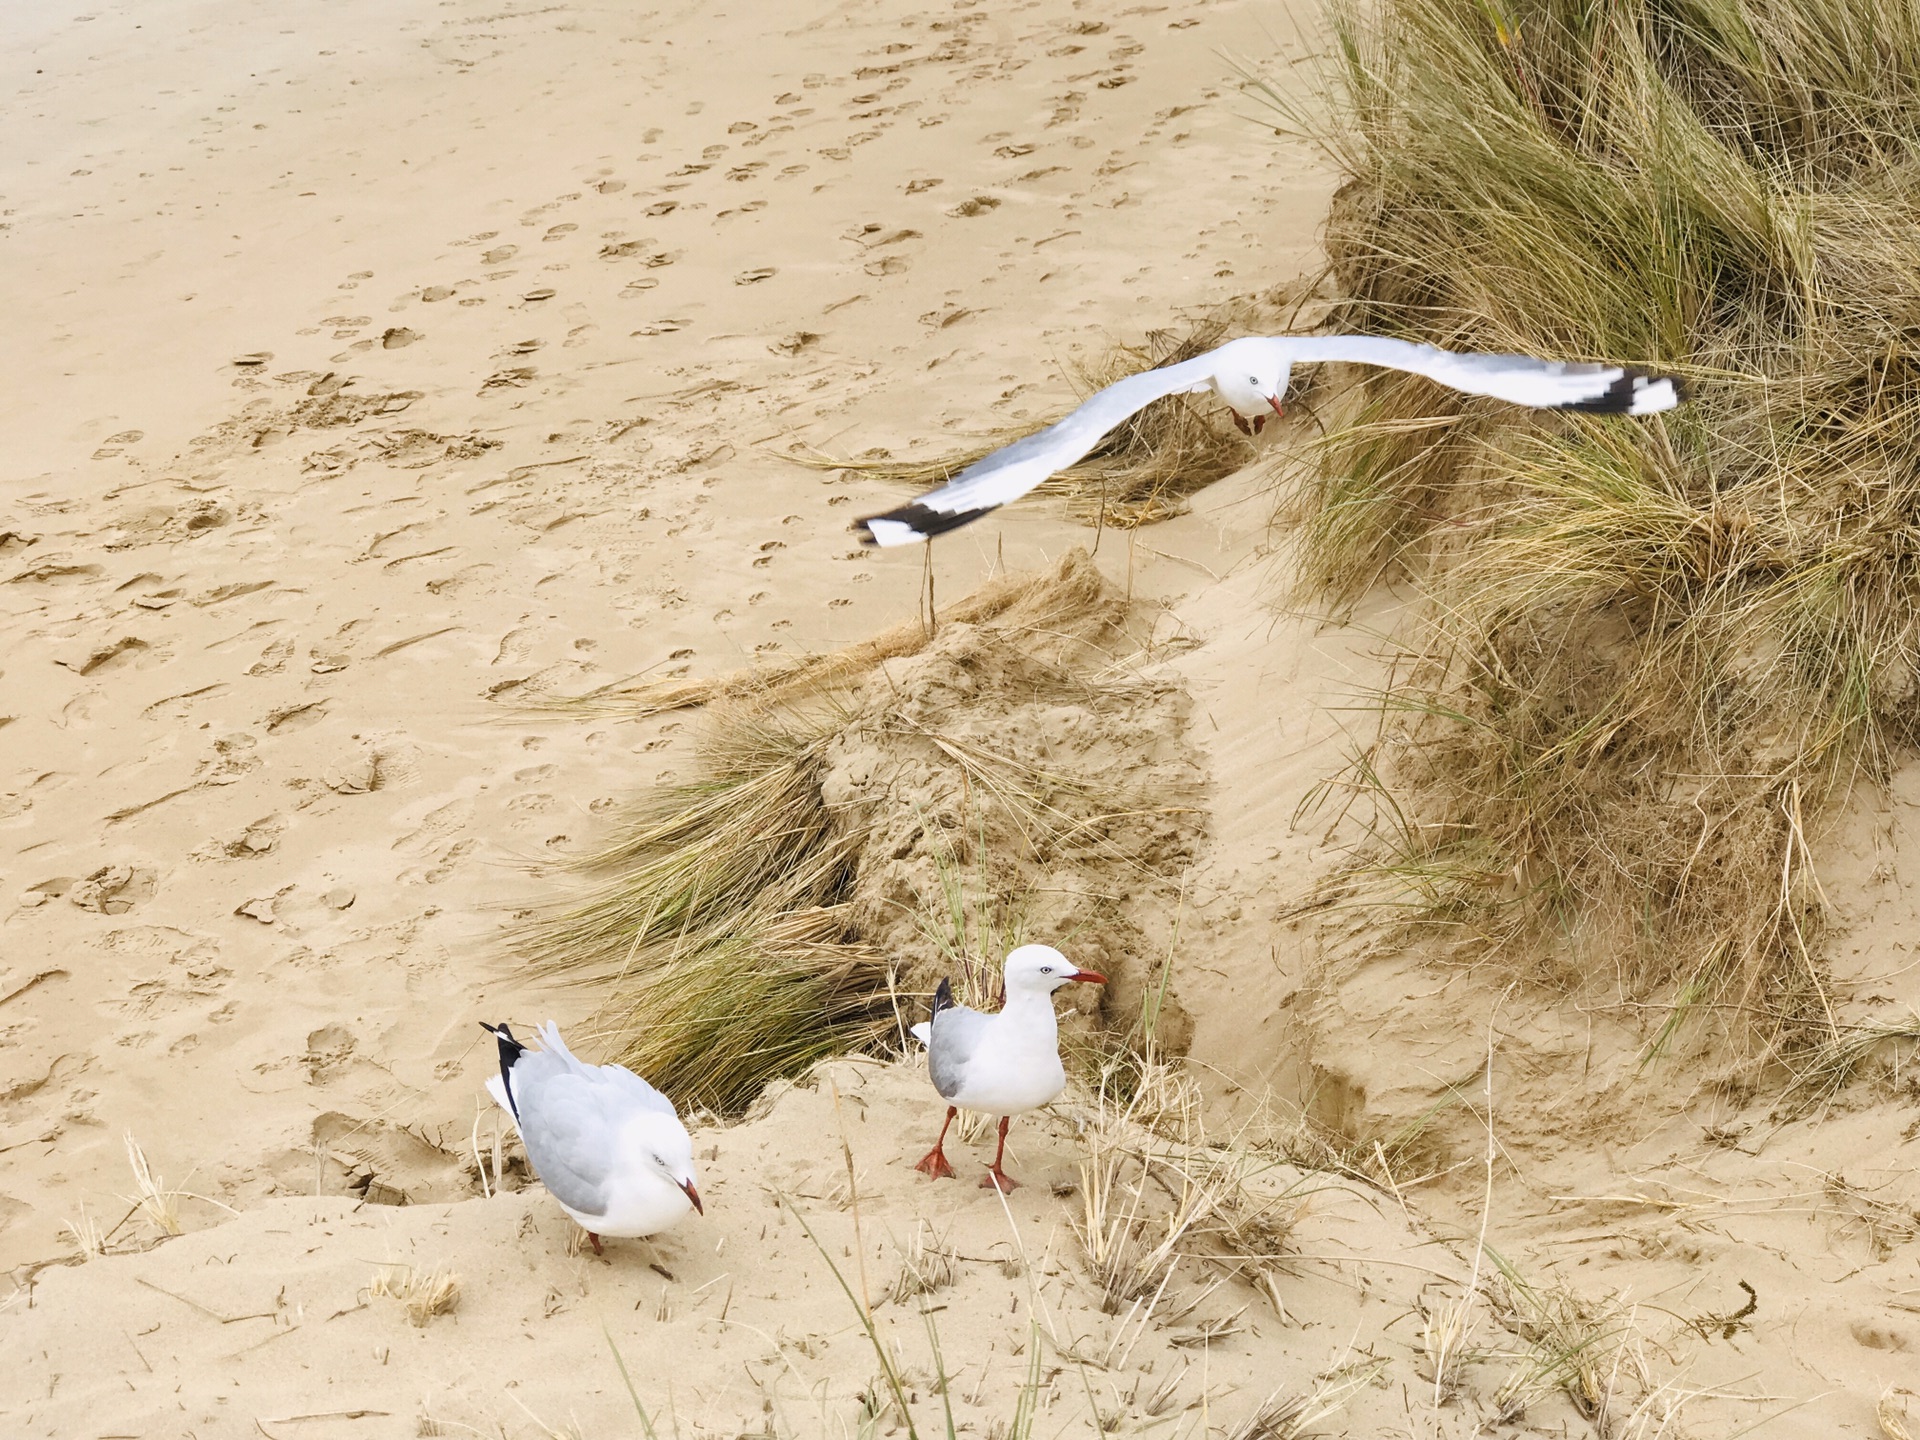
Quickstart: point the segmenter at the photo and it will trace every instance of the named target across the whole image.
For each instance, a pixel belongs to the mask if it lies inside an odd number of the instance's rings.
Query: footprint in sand
[[[247,673],[255,678],[277,674],[283,671],[295,648],[294,642],[288,638],[271,642],[262,652],[260,660],[250,667]]]
[[[126,635],[111,639],[82,642],[66,654],[57,657],[54,662],[82,676],[87,676],[117,666],[151,649],[148,642],[136,636]]]

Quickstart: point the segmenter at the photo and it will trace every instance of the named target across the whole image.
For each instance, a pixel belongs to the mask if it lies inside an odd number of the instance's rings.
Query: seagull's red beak
[[[1098,972],[1079,970],[1072,976],[1068,978],[1074,982],[1099,984],[1104,985],[1109,983],[1107,977]]]
[[[704,1215],[703,1204],[693,1180],[685,1181],[681,1186],[697,1213]]]
[[[1276,415],[1284,418],[1285,412],[1282,402],[1277,396],[1268,396],[1268,401]]]

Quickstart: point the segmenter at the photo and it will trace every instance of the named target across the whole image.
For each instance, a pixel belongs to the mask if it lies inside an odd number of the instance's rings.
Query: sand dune
[[[1096,561],[1135,596],[1157,675],[1186,689],[1210,776],[1210,847],[1187,881],[1176,982],[1217,1125],[1316,1123],[1365,1150],[1447,1103],[1402,1191],[1277,1167],[1260,1183],[1311,1190],[1276,1282],[1196,1259],[1146,1321],[1101,1310],[1072,1222],[1084,1201],[1082,1095],[1022,1143],[1037,1179],[1010,1204],[906,1169],[938,1111],[913,1065],[836,1064],[735,1127],[701,1126],[709,1216],[660,1244],[583,1259],[537,1187],[484,1198],[496,1124],[479,1087],[494,1058],[474,1020],[585,1016],[591,996],[536,991],[501,957],[500,933],[624,794],[692,771],[697,715],[578,719],[521,704],[634,676],[706,675],[867,639],[917,612],[922,557],[863,552],[845,527],[895,492],[793,463],[798,454],[925,456],[1068,402],[1067,362],[1222,301],[1315,275],[1329,175],[1237,95],[1223,53],[1302,52],[1285,8],[1205,0],[1105,9],[874,0],[754,7],[195,2],[170,7],[17,5],[0,17],[14,116],[0,170],[0,294],[16,360],[0,414],[0,1256],[19,1286],[0,1314],[0,1407],[21,1434],[632,1434],[610,1335],[649,1405],[702,1434],[854,1434],[879,1367],[823,1257],[890,1287],[916,1245],[954,1253],[957,1278],[930,1296],[957,1418],[986,1436],[1013,1418],[1044,1303],[1040,1433],[1227,1430],[1275,1392],[1347,1386],[1324,1434],[1677,1434],[1674,1404],[1705,1434],[1876,1435],[1881,1392],[1920,1374],[1910,1085],[1892,1073],[1816,1112],[1777,1118],[1737,1075],[1642,1074],[1636,1022],[1368,947],[1295,909],[1342,839],[1295,808],[1338,759],[1349,698],[1375,679],[1399,597],[1381,592],[1343,627],[1281,614],[1268,471],[1233,476],[1166,525],[1105,538]],[[1584,1295],[1616,1374],[1646,1357],[1645,1409],[1584,1414],[1556,1382],[1517,1409],[1502,1384],[1529,1360],[1525,1304],[1471,1311],[1473,1364],[1437,1379],[1430,1340],[1476,1264],[1489,1138],[1477,1091],[1496,1034],[1491,1242],[1541,1288]],[[1849,818],[1826,873],[1859,1014],[1914,1003],[1905,800]],[[936,549],[937,595],[1054,560],[1090,535],[1038,500]],[[398,1265],[459,1274],[458,1306],[418,1328],[369,1284]],[[917,1424],[942,1426],[927,1330],[912,1297],[881,1309],[913,1375]],[[128,1134],[177,1200],[183,1236],[166,1240],[129,1200]],[[107,1252],[75,1265],[74,1231],[97,1225]]]

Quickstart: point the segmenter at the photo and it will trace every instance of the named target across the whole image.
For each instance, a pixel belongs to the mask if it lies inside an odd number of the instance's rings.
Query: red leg
[[[955,1173],[943,1153],[944,1138],[957,1112],[957,1107],[949,1106],[942,1129],[934,1147],[913,1167],[935,1179],[952,1178]]]
[[[1255,432],[1253,423],[1236,411],[1230,413],[1235,426],[1242,434],[1251,436]]]
[[[1257,415],[1251,419],[1250,424],[1252,434],[1257,435],[1262,433],[1267,417],[1263,415]]]
[[[995,1159],[990,1170],[980,1183],[982,1188],[996,1188],[1004,1193],[1018,1187],[1020,1183],[1006,1174],[1002,1168],[1005,1143],[1010,1117],[1004,1115],[999,1122],[998,1143]]]
[[[600,1238],[595,1232],[587,1231],[587,1237],[596,1256],[604,1255]]]

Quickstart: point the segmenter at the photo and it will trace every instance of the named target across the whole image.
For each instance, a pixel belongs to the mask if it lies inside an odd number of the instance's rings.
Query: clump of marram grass
[[[746,1108],[769,1080],[795,1077],[826,1056],[901,1048],[921,1000],[944,974],[996,975],[1015,896],[1045,896],[1028,922],[1109,970],[1139,944],[1129,907],[1151,907],[1192,858],[1197,808],[1177,803],[1196,772],[1181,747],[1182,711],[1168,687],[1137,679],[1115,660],[1132,652],[1126,603],[1080,550],[1043,575],[1001,579],[953,609],[975,618],[944,621],[937,635],[854,647],[774,681],[710,682],[703,696],[727,699],[707,715],[696,781],[657,786],[630,806],[614,834],[573,863],[589,884],[582,895],[528,915],[516,939],[538,974],[591,986],[623,1060],[682,1103],[731,1112]],[[662,697],[631,688],[624,701],[650,714]],[[963,893],[967,874],[979,881],[986,911]],[[1116,775],[1112,755],[1146,756]],[[676,681],[671,703],[689,703]]]
[[[1616,1302],[1593,1303],[1562,1285],[1543,1290],[1528,1283],[1510,1263],[1494,1255],[1500,1283],[1489,1288],[1498,1315],[1525,1347],[1496,1392],[1494,1403],[1504,1422],[1517,1423],[1531,1405],[1557,1392],[1565,1394],[1584,1418],[1595,1421],[1619,1405],[1625,1382],[1641,1378],[1637,1369],[1622,1366],[1620,1352],[1635,1336],[1635,1316]]]
[[[1830,1102],[1853,1081],[1881,1048],[1920,1043],[1920,1015],[1904,1021],[1842,1026],[1794,1057],[1793,1077],[1782,1097],[1780,1109],[1783,1116],[1796,1116]],[[1906,1057],[1910,1062],[1914,1053],[1909,1047]]]
[[[621,833],[581,863],[588,872],[606,877],[597,894],[529,930],[524,947],[536,966],[606,990],[612,1024],[630,1037],[620,1059],[683,1103],[734,1111],[749,1102],[769,1077],[794,1075],[828,1055],[874,1048],[896,1031],[884,957],[853,939],[843,903],[862,833],[832,823],[820,791],[824,744],[834,732],[830,713],[802,719],[755,710],[716,716],[700,782],[658,787],[637,804]]]
[[[180,1236],[184,1229],[179,1210],[182,1192],[167,1187],[153,1172],[143,1149],[129,1131],[122,1136],[135,1186],[135,1194],[128,1198],[138,1210],[164,1237]]]
[[[450,1313],[458,1306],[462,1280],[457,1274],[439,1267],[423,1272],[408,1264],[381,1266],[375,1273],[366,1288],[370,1296],[394,1299],[401,1304],[409,1322],[422,1329],[435,1317]]]
[[[67,1220],[62,1223],[61,1230],[72,1244],[77,1259],[83,1263],[106,1253],[107,1237],[99,1222],[90,1215],[83,1202],[77,1218]]]
[[[1375,1383],[1388,1367],[1388,1361],[1370,1358],[1326,1370],[1314,1376],[1312,1388],[1304,1392],[1284,1388],[1267,1397],[1241,1423],[1228,1432],[1229,1440],[1298,1440],[1311,1433],[1319,1423],[1337,1413],[1355,1393]]]
[[[1157,399],[1108,434],[1087,456],[1044,482],[1039,491],[1066,496],[1071,514],[1085,521],[1124,530],[1154,523],[1182,513],[1188,496],[1247,464],[1256,452],[1249,436],[1236,428],[1233,414],[1210,395],[1179,395]],[[1096,358],[1073,366],[1073,378],[1084,396],[1133,374],[1190,359],[1232,339],[1300,319],[1300,298],[1282,290],[1262,300],[1230,303],[1179,330],[1152,330],[1139,346],[1115,345]],[[921,489],[941,485],[987,455],[1054,422],[1055,418],[1004,429],[977,445],[933,459],[920,461],[815,459],[801,462]]]
[[[1219,1139],[1208,1135],[1203,1095],[1193,1074],[1181,1063],[1164,1058],[1150,1042],[1143,1050],[1112,1056],[1096,1087],[1093,1108],[1082,1124],[1086,1155],[1080,1166],[1081,1216],[1072,1223],[1106,1313],[1132,1316],[1144,1306],[1141,1332],[1160,1305],[1181,1259],[1195,1255],[1266,1290],[1279,1314],[1286,1313],[1276,1270],[1308,1201],[1300,1181],[1274,1189],[1263,1176],[1273,1165],[1243,1145],[1244,1134]],[[1183,1308],[1190,1313],[1199,1301],[1191,1298]]]
[[[1345,603],[1385,576],[1413,576],[1428,598],[1348,785],[1375,802],[1363,875],[1476,951],[1550,962],[1548,978],[1575,984],[1598,967],[1624,996],[1671,993],[1700,1013],[1740,1012],[1770,1041],[1835,1024],[1817,954],[1822,911],[1807,836],[1840,795],[1912,737],[1920,673],[1920,11],[1917,0],[1634,0],[1596,7],[1581,0],[1386,0],[1364,10],[1337,5],[1338,55],[1314,130],[1346,177],[1328,225],[1329,256],[1348,299],[1338,325],[1452,345],[1648,364],[1690,377],[1692,403],[1656,419],[1540,415],[1453,394],[1416,377],[1371,373],[1297,494],[1303,591]]]
[[[949,1240],[932,1232],[924,1220],[917,1227],[901,1250],[901,1268],[886,1292],[884,1299],[897,1305],[904,1305],[916,1298],[953,1284],[957,1276],[956,1257]]]

